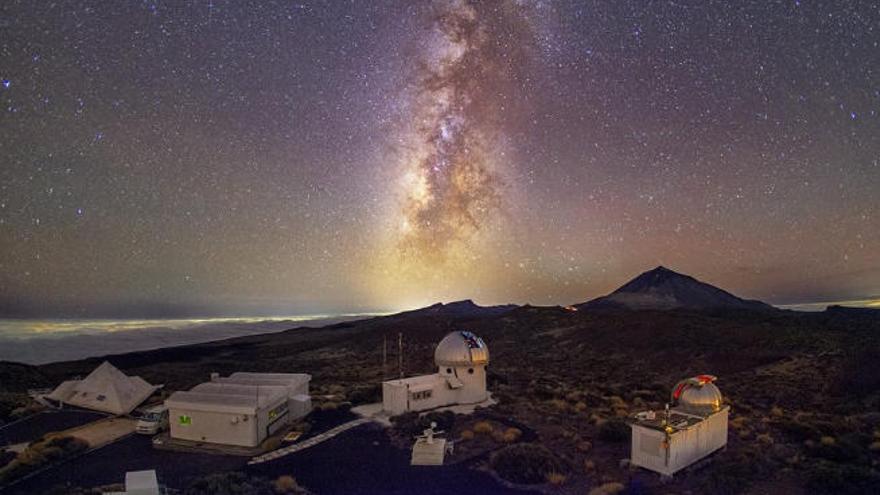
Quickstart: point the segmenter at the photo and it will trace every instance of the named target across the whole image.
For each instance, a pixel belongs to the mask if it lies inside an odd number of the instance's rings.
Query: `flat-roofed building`
[[[308,383],[311,377],[305,374],[266,374],[254,373],[236,374],[227,377],[211,376],[212,380],[198,385],[187,391],[175,392],[164,402],[169,411],[170,435],[174,439],[250,447],[256,447],[268,436],[273,434],[310,411],[310,399],[308,395]]]

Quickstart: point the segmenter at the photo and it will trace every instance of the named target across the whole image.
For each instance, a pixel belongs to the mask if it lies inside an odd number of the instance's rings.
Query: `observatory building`
[[[722,395],[714,382],[716,377],[709,375],[700,375],[678,382],[672,393],[672,404],[663,411],[647,411],[636,414],[632,423],[631,463],[669,476],[703,458],[726,445],[728,432],[728,417],[729,407],[722,404]]]
[[[489,361],[489,350],[481,338],[468,331],[456,331],[450,333],[443,338],[435,349],[435,363],[438,368],[438,373],[393,380],[383,382],[383,410],[392,416],[411,411],[423,411],[445,406],[463,404],[476,404],[488,399],[486,380],[486,367]]]
[[[256,447],[268,436],[282,429],[295,420],[305,416],[311,411],[311,400],[309,394],[310,375],[290,373],[258,373],[238,372],[226,377],[221,377],[215,373],[211,375],[211,381],[200,384],[188,391],[177,391],[164,402],[169,411],[170,435],[172,439],[249,447]]]

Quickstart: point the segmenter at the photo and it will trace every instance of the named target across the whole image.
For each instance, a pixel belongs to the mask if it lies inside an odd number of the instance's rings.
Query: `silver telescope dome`
[[[488,348],[482,339],[469,331],[455,331],[446,335],[437,346],[435,350],[435,362],[437,366],[444,366],[467,367],[478,365],[486,365],[489,361],[489,353]]]
[[[673,391],[672,398],[673,403],[684,409],[699,413],[712,413],[720,410],[723,403],[723,398],[721,393],[717,386],[713,383],[717,378],[711,375],[699,375],[697,376],[683,380],[677,384]]]

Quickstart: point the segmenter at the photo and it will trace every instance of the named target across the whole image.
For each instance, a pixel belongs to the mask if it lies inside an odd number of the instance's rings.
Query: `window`
[[[96,398],[99,401],[104,401],[106,398],[106,396],[104,395],[99,394]]]
[[[414,400],[424,400],[432,397],[432,390],[425,390],[421,391],[413,392],[411,394],[411,399]]]
[[[447,368],[446,370],[447,374],[452,374],[452,370],[451,368]]]
[[[473,368],[469,368],[468,371],[469,374],[473,374],[474,373],[474,369]]]
[[[288,408],[288,403],[284,402],[275,408],[269,411],[269,419],[271,420],[282,415],[287,412]]]

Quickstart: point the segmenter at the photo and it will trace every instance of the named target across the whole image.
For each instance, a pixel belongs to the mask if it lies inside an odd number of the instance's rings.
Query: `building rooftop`
[[[173,393],[166,401],[166,406],[171,407],[252,414],[259,408],[268,406],[279,400],[287,397],[286,387],[277,386],[262,386],[222,383],[223,382],[207,382],[198,385],[189,391],[181,391]]]
[[[647,411],[638,413],[631,418],[631,422],[636,425],[660,431],[668,430],[670,434],[678,431],[687,429],[696,424],[700,423],[710,416],[728,408],[724,406],[717,412],[697,413],[680,409],[671,409],[668,424],[665,421],[665,411]]]

